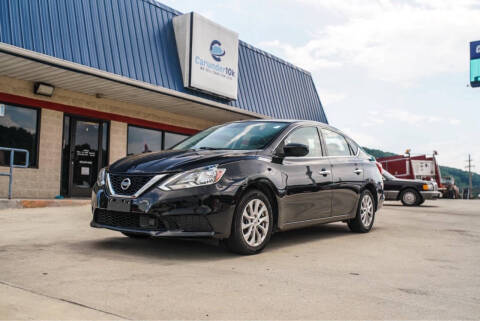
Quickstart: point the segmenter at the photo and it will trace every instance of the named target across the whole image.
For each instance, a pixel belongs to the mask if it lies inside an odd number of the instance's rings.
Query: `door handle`
[[[321,169],[323,170],[319,171],[319,174],[325,176],[329,175],[331,172],[329,170]]]
[[[356,169],[355,171],[354,169],[354,173],[358,175],[362,173],[364,171],[360,169]]]

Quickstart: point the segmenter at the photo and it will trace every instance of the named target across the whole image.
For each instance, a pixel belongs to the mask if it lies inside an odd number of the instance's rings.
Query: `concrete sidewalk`
[[[422,207],[406,207],[397,202],[388,202],[376,217],[374,230],[366,234],[351,233],[344,223],[336,223],[275,234],[263,253],[252,256],[240,256],[229,253],[213,242],[170,239],[130,239],[117,232],[92,228],[88,225],[92,217],[89,205],[71,207],[0,210],[0,320],[61,319],[110,319],[151,320],[156,319],[211,320],[223,319],[250,320],[342,319],[357,320],[478,319],[480,315],[480,201],[452,200],[427,201]]]
[[[33,208],[53,207],[74,206],[79,206],[86,205],[90,203],[90,199],[0,199],[0,210],[5,209],[10,209]]]

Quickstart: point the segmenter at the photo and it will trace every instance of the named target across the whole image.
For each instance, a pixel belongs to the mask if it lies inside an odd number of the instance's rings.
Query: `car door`
[[[343,135],[333,130],[322,128],[321,130],[327,154],[332,166],[332,216],[337,216],[351,214],[355,213],[360,191],[363,185],[364,179],[364,167],[363,160],[358,157],[358,146],[351,146]]]
[[[281,154],[285,145],[292,143],[298,143],[303,144],[309,147],[309,152],[306,156],[300,157],[284,157],[279,168],[282,174],[282,179],[285,185],[285,195],[282,199],[282,211],[281,224],[299,222],[329,217],[331,213],[331,167],[329,159],[324,156],[318,130],[315,126],[295,128],[283,141],[277,149],[277,153]]]

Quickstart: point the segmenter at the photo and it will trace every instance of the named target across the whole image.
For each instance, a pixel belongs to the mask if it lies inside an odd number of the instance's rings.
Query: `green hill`
[[[468,187],[468,172],[460,169],[444,166],[440,166],[440,169],[442,177],[451,176],[455,178],[455,183],[460,189],[462,192],[462,189]],[[365,151],[376,158],[383,157],[393,156],[398,154],[389,152],[385,152],[381,150],[368,148],[367,147],[363,147]],[[476,173],[473,173],[472,178],[472,182],[474,193],[474,195],[478,195],[480,192],[480,175]]]

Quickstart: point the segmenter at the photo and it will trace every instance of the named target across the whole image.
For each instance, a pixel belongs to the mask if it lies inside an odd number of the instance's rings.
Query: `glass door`
[[[69,117],[69,143],[68,180],[68,196],[79,197],[89,197],[93,186],[96,180],[99,169],[106,164],[106,145],[107,123],[97,120],[91,120]]]

